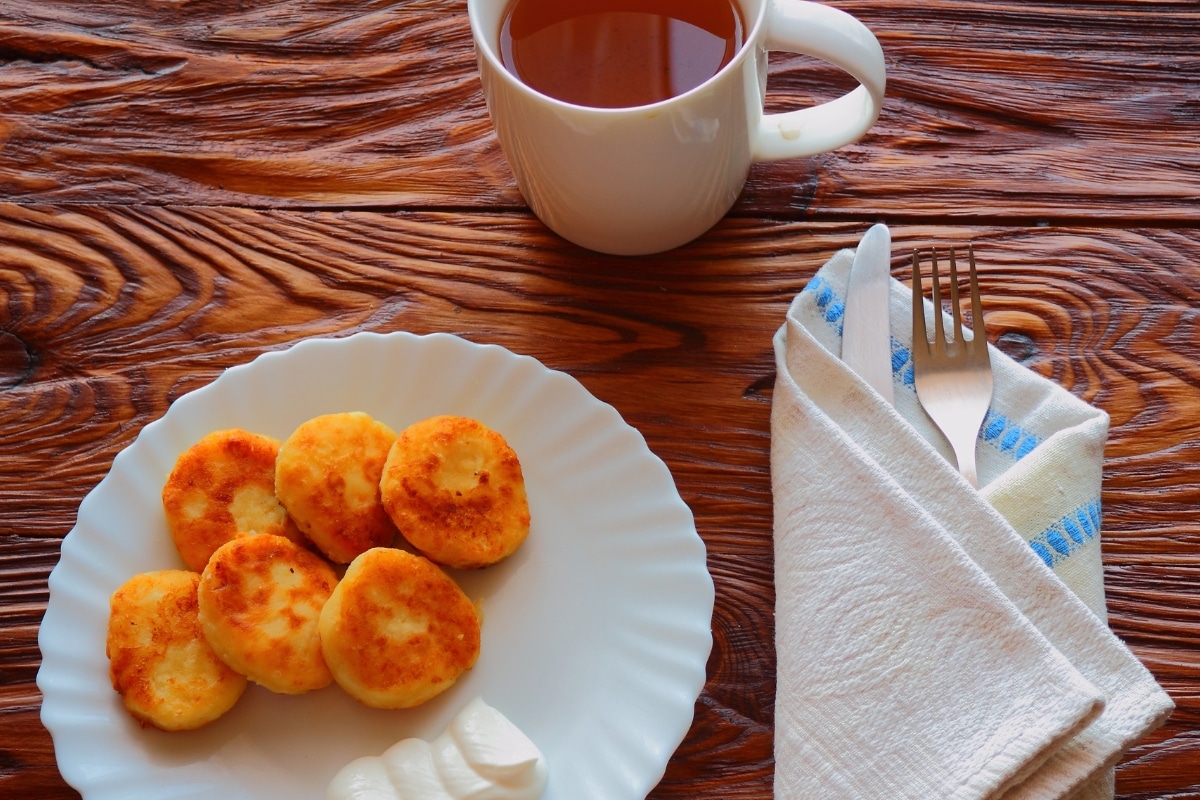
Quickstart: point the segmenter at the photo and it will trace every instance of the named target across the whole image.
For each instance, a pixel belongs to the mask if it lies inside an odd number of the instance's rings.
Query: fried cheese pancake
[[[436,416],[414,424],[402,431],[389,453],[381,481],[383,506],[405,539],[434,562],[454,568],[473,569],[491,565],[512,554],[529,534],[530,516],[522,470],[517,455],[501,435],[476,420],[457,416]]]
[[[396,437],[389,427],[361,411],[319,416],[303,423],[284,441],[276,461],[275,488],[278,497],[300,529],[319,550],[336,563],[345,564],[369,548],[391,544],[397,531],[380,503],[379,481],[388,452]]]
[[[215,549],[241,533],[280,534],[300,543],[304,539],[275,496],[275,461],[280,444],[279,440],[238,429],[212,432],[183,453],[178,459],[163,489],[162,497],[168,528],[187,568],[200,573]]]
[[[163,570],[134,576],[111,595],[106,647],[112,685],[130,714],[142,724],[168,731],[192,730],[212,722],[233,707],[246,688],[246,679],[223,663],[204,638],[198,621],[197,602],[198,573],[182,570]]]
[[[448,689],[477,659],[480,646],[480,619],[477,608],[449,576],[427,559],[399,549],[375,547],[353,560],[322,612],[320,623],[322,650],[336,681],[346,692],[368,706],[388,709],[413,707]]]
[[[273,692],[297,694],[328,686],[333,680],[321,651],[318,627],[320,614],[338,580],[332,567],[318,556],[281,536],[260,535],[239,537],[225,544],[213,554],[200,578],[198,594],[200,626],[207,641],[223,661],[238,672]]]

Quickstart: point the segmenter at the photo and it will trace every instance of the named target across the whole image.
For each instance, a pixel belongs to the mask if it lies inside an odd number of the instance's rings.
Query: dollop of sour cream
[[[326,791],[326,800],[537,800],[543,793],[548,777],[548,768],[545,758],[531,740],[500,712],[475,697],[462,709],[443,733],[431,742],[414,738],[399,741],[380,756],[366,756],[350,762],[332,780]]]

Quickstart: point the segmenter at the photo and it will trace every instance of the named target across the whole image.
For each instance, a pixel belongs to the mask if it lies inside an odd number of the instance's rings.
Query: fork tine
[[[912,254],[913,268],[912,301],[913,327],[913,345],[912,350],[915,367],[923,363],[928,356],[929,348],[925,320],[923,300],[923,289],[918,251],[914,250]]]
[[[933,352],[940,352],[945,350],[945,337],[942,316],[942,308],[940,288],[940,271],[937,258],[937,250],[931,248],[932,266],[931,282],[932,286],[932,301],[934,308],[934,320],[935,334],[932,346]]]
[[[972,344],[972,355],[981,362],[989,362],[980,292],[978,284],[976,268],[972,245],[968,245],[969,272],[972,318],[972,328],[975,333],[975,338]]]
[[[927,337],[919,251],[913,252],[913,382],[918,400],[931,421],[945,436],[961,474],[974,488],[979,486],[976,458],[979,431],[987,415],[993,393],[993,382],[972,245],[968,245],[967,255],[970,270],[971,308],[976,333],[968,343],[964,335],[956,249],[949,248],[949,297],[953,314],[945,315],[942,309],[943,288],[936,250],[931,248],[935,332],[932,342]],[[947,341],[945,328],[952,322],[954,339]]]
[[[954,248],[952,246],[949,251],[949,274],[950,302],[952,310],[953,330],[953,339],[955,348],[960,347],[964,341],[959,297],[958,278]]]

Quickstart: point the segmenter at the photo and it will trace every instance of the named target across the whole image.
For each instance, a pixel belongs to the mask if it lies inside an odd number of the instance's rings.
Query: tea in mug
[[[503,15],[500,36],[500,58],[505,67],[527,85],[541,93],[575,105],[608,108],[632,107],[655,103],[686,92],[708,80],[732,60],[744,42],[745,30],[736,0],[513,0]]]

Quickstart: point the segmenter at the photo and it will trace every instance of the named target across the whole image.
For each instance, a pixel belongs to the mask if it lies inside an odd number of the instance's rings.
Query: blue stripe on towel
[[[989,409],[981,429],[980,438],[994,446],[1002,452],[1009,454],[1016,461],[1027,455],[1043,441],[1042,437],[1024,429],[1013,420],[997,412],[993,409]]]
[[[1077,509],[1029,541],[1031,547],[1049,568],[1053,568],[1100,534],[1101,514],[1100,499],[1095,499]]]
[[[843,320],[845,308],[844,302],[837,294],[829,283],[823,278],[815,276],[801,293],[814,295],[816,304],[826,322],[833,328],[840,338],[843,331]]]

